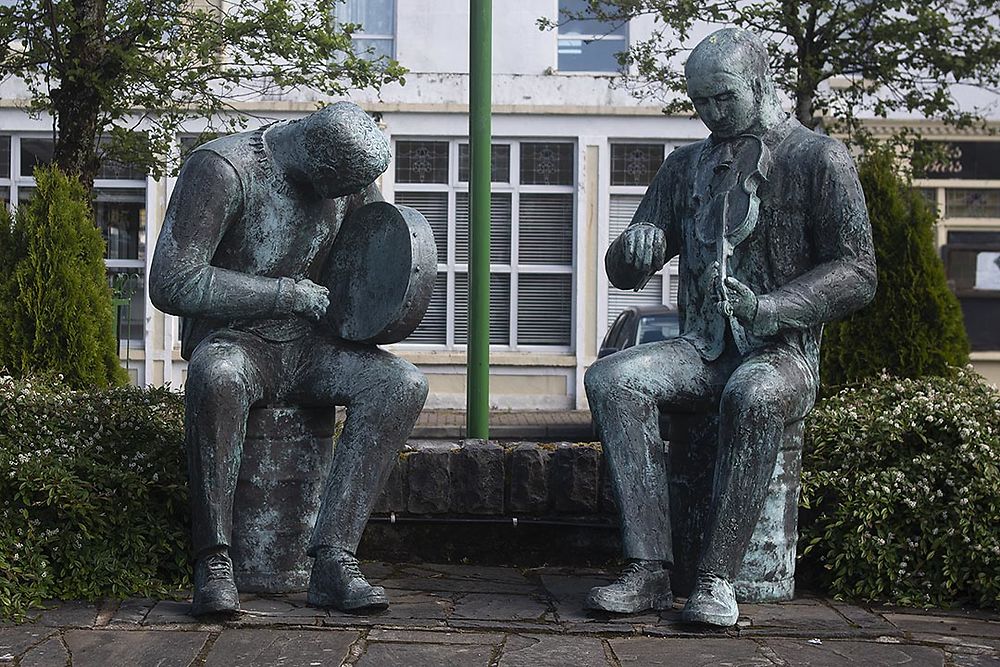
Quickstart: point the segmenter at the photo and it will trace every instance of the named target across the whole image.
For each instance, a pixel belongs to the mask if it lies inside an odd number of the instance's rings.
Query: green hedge
[[[957,370],[954,378],[897,379],[884,375],[838,393],[818,405],[808,418],[803,466],[800,576],[809,576],[825,591],[847,598],[884,601],[908,606],[968,604],[1000,609],[1000,395],[969,368]]]
[[[0,568],[0,616],[17,619],[45,598],[94,599],[104,596],[166,595],[190,584],[186,464],[183,452],[183,403],[179,395],[164,389],[142,389],[126,386],[100,391],[72,391],[57,383],[0,377]]]
[[[822,401],[808,419],[803,479],[800,574],[832,595],[912,605],[946,605],[964,603],[1000,609],[1000,395],[965,368],[953,379],[934,377],[912,380],[879,377]],[[180,395],[164,389],[115,388],[101,391],[73,391],[60,384],[0,377],[0,573],[0,616],[18,618],[45,598],[92,599],[108,596],[168,596],[190,586],[189,521],[183,446],[183,404]]]

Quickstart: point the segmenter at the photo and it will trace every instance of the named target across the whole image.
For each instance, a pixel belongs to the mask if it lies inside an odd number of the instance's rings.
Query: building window
[[[1000,189],[946,188],[945,193],[945,217],[950,218],[1000,218]]]
[[[352,43],[356,53],[375,59],[382,57],[395,58],[395,0],[346,0],[343,6],[337,8],[340,23],[360,25],[360,27],[352,36]]]
[[[1000,231],[988,230],[977,230],[959,231],[948,231],[947,242],[943,250],[949,285],[957,296],[961,305],[971,349],[975,351],[1000,349],[1000,271]]]
[[[648,186],[668,151],[676,146],[660,143],[613,143],[611,147],[610,194],[609,211],[608,244],[614,241],[630,223]],[[620,290],[607,283],[607,309],[605,326],[609,328],[625,307],[649,305],[667,305],[676,308],[678,285],[678,259],[674,258],[638,292]],[[598,338],[603,340],[603,330]]]
[[[567,142],[532,142],[506,141],[492,145],[490,321],[490,344],[508,349],[568,350],[572,344],[575,194],[575,144]],[[469,212],[469,148],[467,142],[455,140],[399,140],[395,146],[395,203],[419,209],[431,224],[438,247],[438,274],[431,305],[422,323],[406,341],[457,350],[467,343],[467,323]]]
[[[146,196],[146,173],[141,167],[106,160],[97,175],[94,186],[92,204],[96,222],[106,243],[105,255],[109,284],[124,298],[118,309],[119,320],[117,324],[119,339],[140,342],[144,339],[145,318]],[[35,191],[34,168],[52,163],[55,142],[49,137],[9,135],[0,137],[0,189],[6,202],[27,203]]]
[[[588,13],[588,0],[559,0],[558,59],[558,70],[566,72],[571,71],[596,72],[617,72],[619,68],[617,54],[628,49],[628,22],[618,24],[606,23],[593,19],[566,20],[564,11],[574,14]]]

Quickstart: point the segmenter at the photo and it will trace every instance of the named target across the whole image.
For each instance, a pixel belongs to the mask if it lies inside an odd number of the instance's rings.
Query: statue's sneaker
[[[205,554],[197,559],[194,569],[194,594],[191,609],[192,616],[202,616],[212,614],[231,614],[239,611],[239,596],[234,579],[232,562],[225,548]]]
[[[662,610],[671,608],[673,600],[668,570],[660,564],[647,561],[631,560],[617,580],[609,585],[592,588],[589,593],[585,602],[585,608],[591,610],[628,614],[651,610]]]
[[[703,624],[722,627],[729,627],[736,624],[739,614],[734,588],[732,583],[723,578],[710,573],[699,571],[694,591],[688,599],[681,613],[681,619],[686,622]]]
[[[347,550],[327,548],[322,550],[316,555],[311,574],[307,600],[310,605],[325,608],[335,608],[345,612],[366,613],[383,610],[388,607],[388,599],[383,587],[370,585],[360,570],[357,558]]]

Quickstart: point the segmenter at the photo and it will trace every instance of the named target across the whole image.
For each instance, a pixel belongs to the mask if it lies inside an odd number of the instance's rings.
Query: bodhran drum
[[[419,325],[430,303],[437,270],[437,250],[431,227],[425,217],[416,209],[374,201],[356,210],[342,224],[322,272],[321,283],[330,290],[330,302],[325,321],[335,335],[346,340],[376,344],[386,344],[402,341]]]

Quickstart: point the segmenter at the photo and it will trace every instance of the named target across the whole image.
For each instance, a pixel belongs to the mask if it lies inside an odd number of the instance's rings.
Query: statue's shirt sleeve
[[[802,178],[793,180],[791,186],[808,189],[799,199],[811,210],[800,212],[807,225],[807,235],[812,256],[810,269],[759,298],[758,312],[752,328],[759,335],[770,335],[784,329],[805,329],[841,318],[864,306],[873,298],[877,281],[871,229],[863,192],[854,163],[843,144],[825,137],[810,139],[810,149],[801,158]]]
[[[150,274],[150,297],[154,305],[168,313],[189,317],[225,320],[240,318],[275,318],[291,314],[294,283],[290,278],[273,278],[254,275],[211,265],[211,261],[230,226],[238,223],[242,213],[243,199],[241,180],[233,167],[223,158],[209,151],[196,151],[188,160],[181,172],[169,205],[153,257]]]

